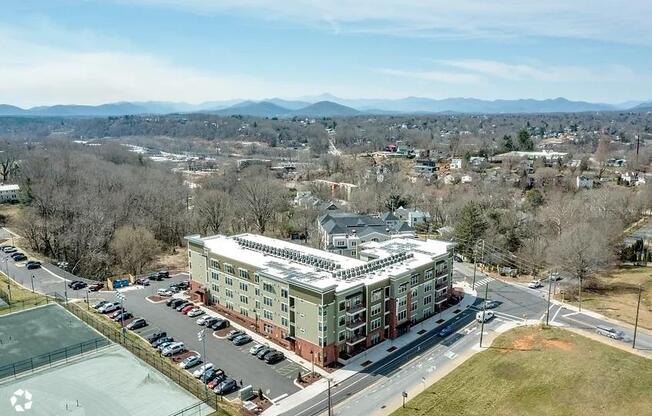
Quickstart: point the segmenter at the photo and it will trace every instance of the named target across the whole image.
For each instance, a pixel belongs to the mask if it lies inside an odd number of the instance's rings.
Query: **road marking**
[[[508,314],[503,312],[499,312],[495,311],[495,315],[509,320],[513,320],[522,321],[524,317],[520,317]]]
[[[558,313],[559,314],[563,307],[560,305],[559,304],[559,309],[557,311],[554,315],[552,319],[552,322],[554,322],[557,317]]]
[[[449,350],[443,355],[447,358],[452,360],[453,359],[458,355],[451,350]]]

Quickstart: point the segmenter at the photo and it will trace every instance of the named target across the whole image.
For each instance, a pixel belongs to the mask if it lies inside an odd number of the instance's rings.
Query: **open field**
[[[570,332],[555,328],[547,329],[526,327],[513,330],[498,337],[491,348],[474,356],[448,375],[408,402],[405,409],[398,409],[393,416],[449,415],[464,416],[479,415],[524,416],[528,415],[547,416],[567,415],[582,416],[634,415],[641,416],[652,415],[652,396],[649,391],[652,380],[652,361],[617,349]]]
[[[29,290],[25,289],[14,282],[3,273],[0,272],[0,301],[0,316],[8,313],[15,312],[18,310],[25,309],[40,305],[47,303],[46,297],[42,295],[33,293]]]
[[[652,329],[652,268],[644,267],[625,266],[609,274],[598,276],[594,284],[583,292],[583,307],[597,312],[609,317],[633,324],[635,320],[639,285],[643,286],[639,318],[639,325],[648,329]],[[576,300],[570,303],[577,305]]]

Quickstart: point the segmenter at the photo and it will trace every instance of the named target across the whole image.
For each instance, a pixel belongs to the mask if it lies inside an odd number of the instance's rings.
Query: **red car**
[[[226,376],[223,370],[219,369],[216,370],[217,375],[216,376],[213,380],[208,383],[207,387],[212,390],[213,389],[226,378]]]
[[[193,304],[192,304],[185,307],[181,310],[181,313],[186,314],[196,306]]]

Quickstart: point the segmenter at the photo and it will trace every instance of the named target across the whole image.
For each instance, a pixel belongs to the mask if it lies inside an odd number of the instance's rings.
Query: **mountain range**
[[[97,105],[59,105],[34,107],[27,109],[0,103],[0,116],[84,117],[98,117],[132,115],[184,113],[205,113],[225,116],[232,115],[242,115],[262,117],[344,117],[360,115],[462,113],[488,114],[517,113],[591,112],[598,111],[651,111],[652,102],[631,102],[620,104],[609,104],[574,101],[562,98],[540,100],[530,99],[506,100],[486,100],[471,98],[456,98],[436,99],[420,97],[408,97],[400,99],[346,99],[327,94],[317,96],[303,97],[292,100],[273,98],[260,101],[240,100],[211,101],[195,105],[181,102],[164,102],[158,101],[136,102],[120,102]]]

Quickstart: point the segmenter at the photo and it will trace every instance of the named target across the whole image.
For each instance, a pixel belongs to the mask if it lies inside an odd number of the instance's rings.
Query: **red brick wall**
[[[320,347],[312,343],[302,339],[296,339],[295,353],[310,362],[313,356],[315,365],[322,366],[326,366],[337,361],[338,357],[337,345],[333,344],[324,347]],[[310,354],[312,350],[313,354]]]

